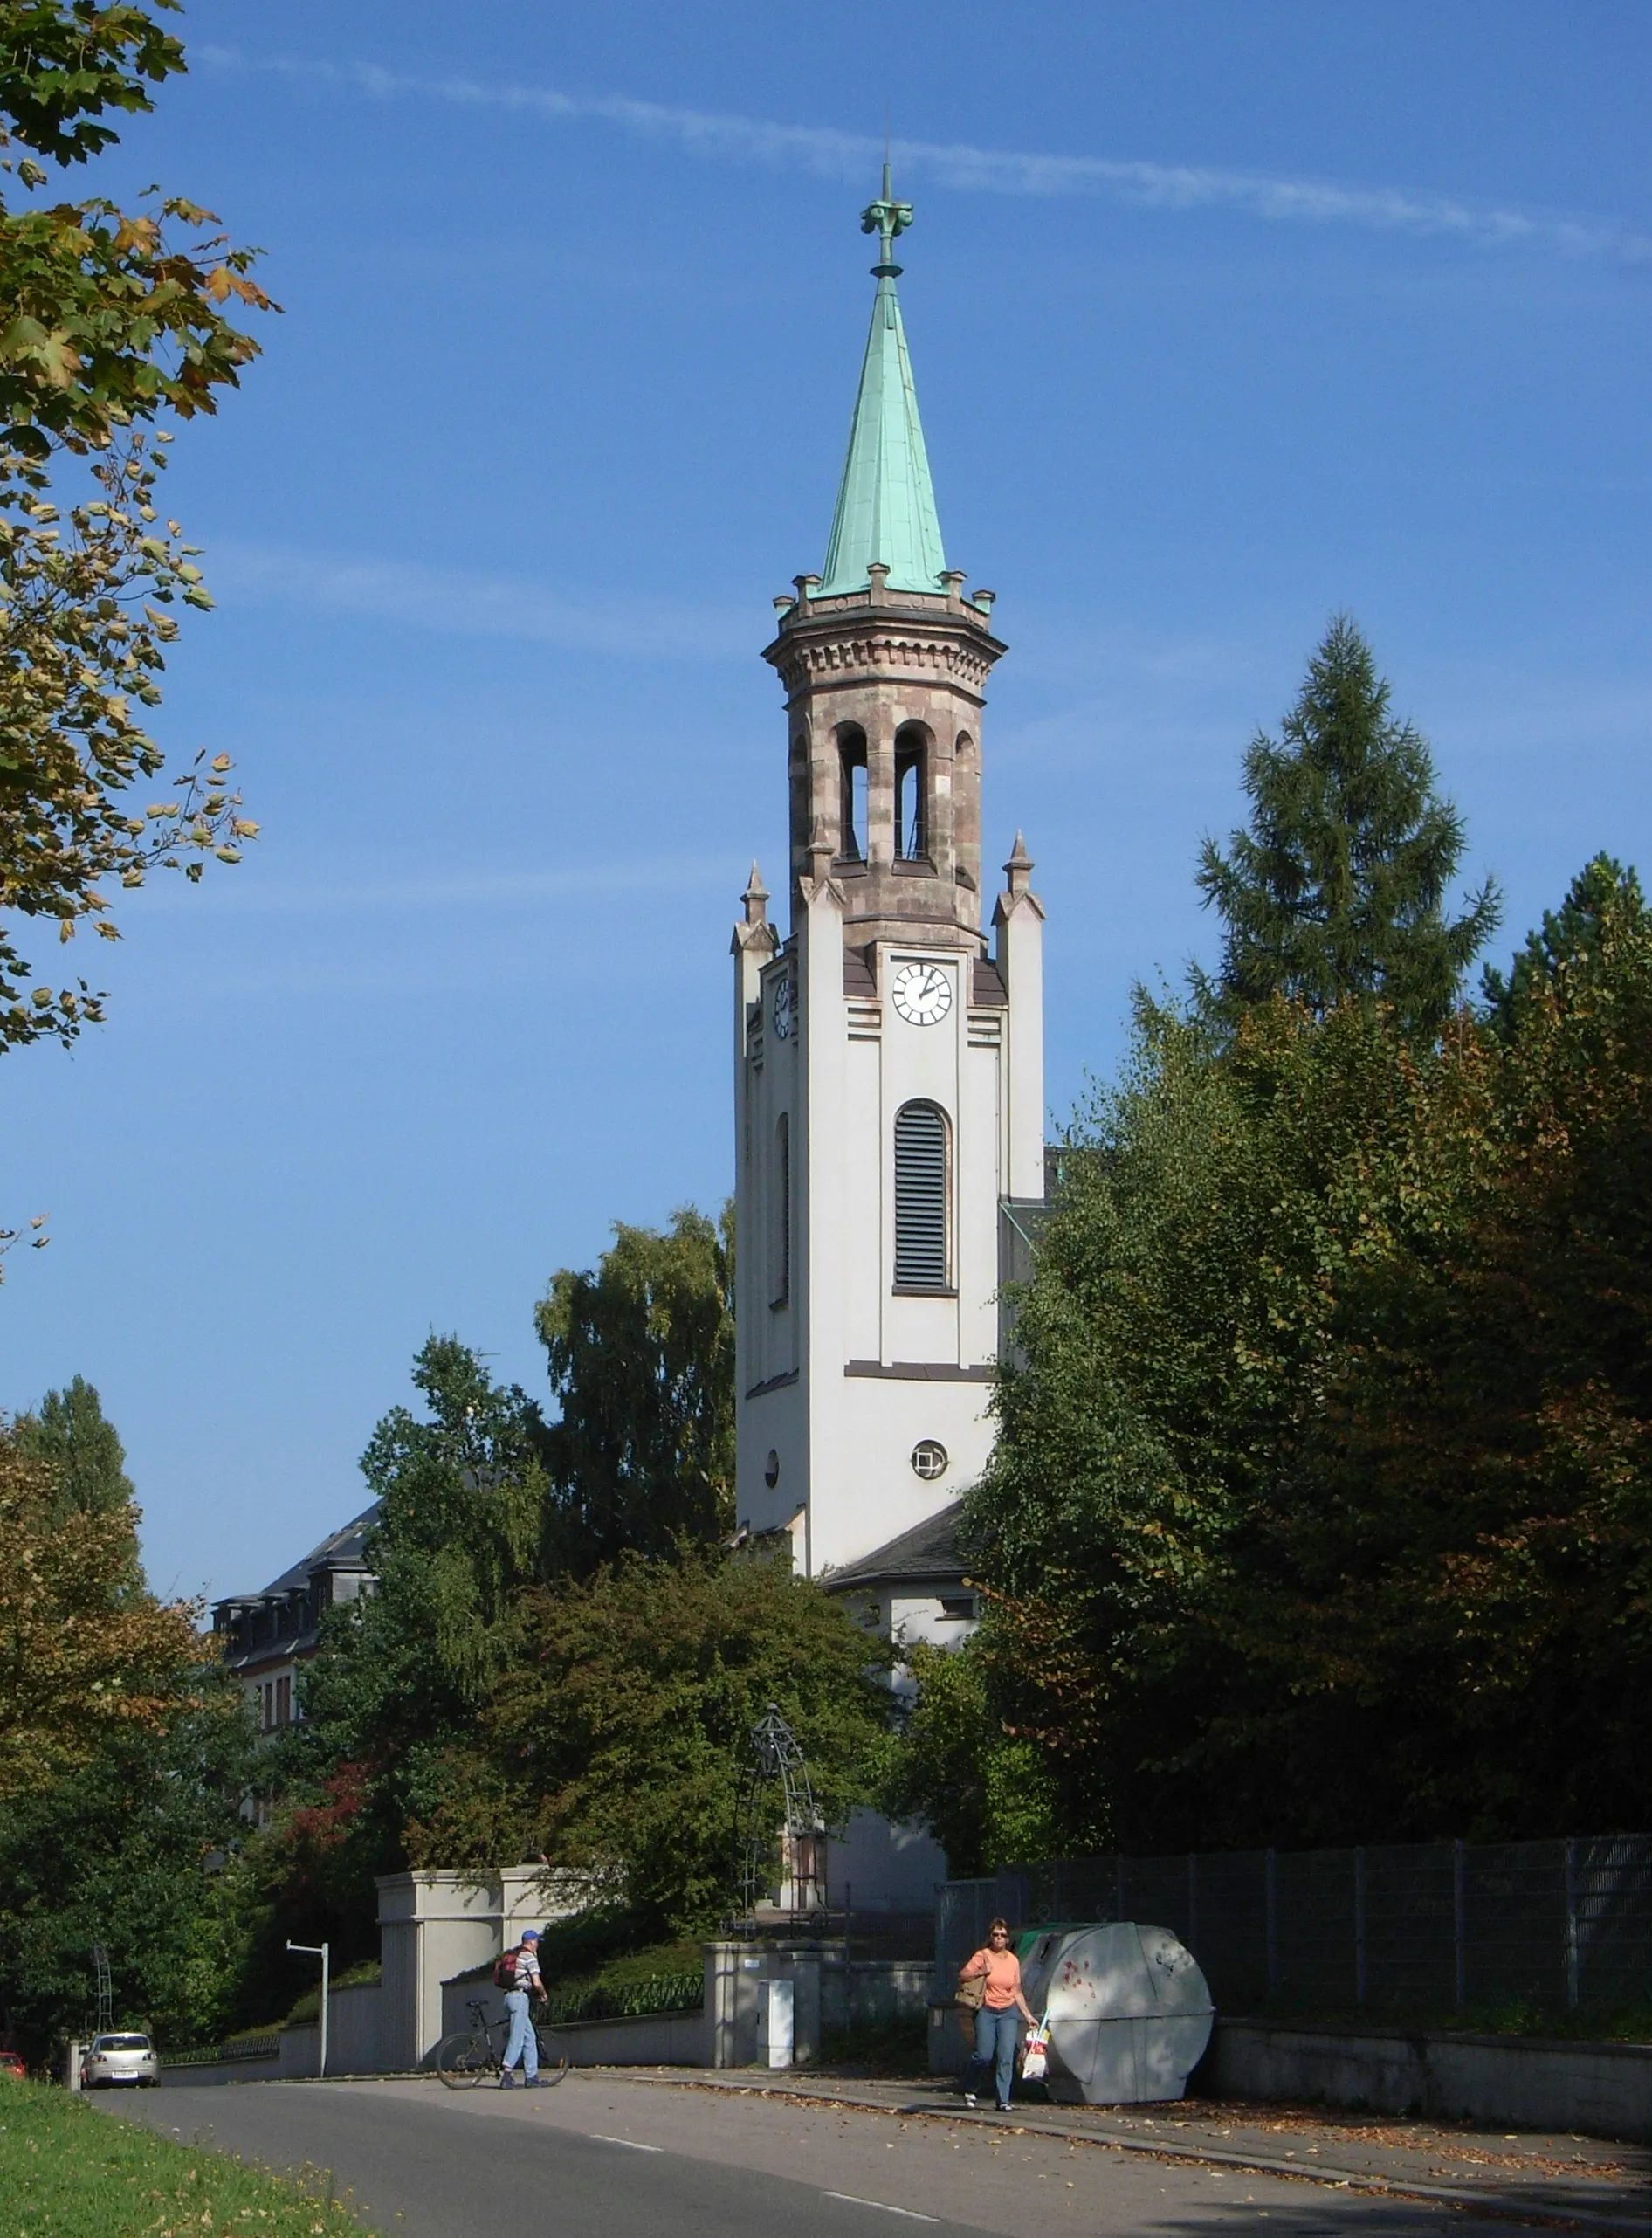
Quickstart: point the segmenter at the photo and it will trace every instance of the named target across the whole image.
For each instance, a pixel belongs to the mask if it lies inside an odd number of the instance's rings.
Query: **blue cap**
[[[524,1943],[539,1940],[540,1937],[540,1931],[532,1928],[524,1931],[520,1939]]]

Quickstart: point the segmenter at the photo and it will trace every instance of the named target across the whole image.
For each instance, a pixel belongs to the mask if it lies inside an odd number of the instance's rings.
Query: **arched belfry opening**
[[[931,789],[933,778],[930,736],[923,725],[911,722],[903,724],[896,733],[894,749],[895,819],[895,859],[918,863],[929,859],[932,828]]]
[[[869,775],[867,740],[864,731],[857,724],[841,725],[837,735],[840,791],[839,838],[838,856],[845,862],[864,864],[869,855]]]

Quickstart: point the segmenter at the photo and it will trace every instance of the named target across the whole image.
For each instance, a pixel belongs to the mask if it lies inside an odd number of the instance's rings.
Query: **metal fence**
[[[162,2066],[169,2069],[241,2062],[267,2061],[279,2058],[280,2037],[279,2030],[258,2035],[243,2035],[218,2045],[162,2055]]]
[[[936,1996],[948,1996],[958,1966],[982,1942],[987,1921],[998,1912],[1020,1924],[1132,1919],[1172,1929],[1200,1959],[1219,2010],[1360,2011],[1446,2014],[1525,2003],[1545,2012],[1625,2007],[1652,1999],[1652,1835],[1483,1845],[1459,1842],[1307,1851],[1256,1851],[1056,1861],[946,1885],[936,1917]]]

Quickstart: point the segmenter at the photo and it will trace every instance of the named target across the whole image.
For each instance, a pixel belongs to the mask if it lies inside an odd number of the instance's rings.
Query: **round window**
[[[927,1438],[919,1441],[912,1451],[911,1464],[915,1474],[922,1480],[933,1481],[940,1477],[948,1467],[948,1455],[944,1446],[936,1440]]]
[[[777,1485],[780,1475],[780,1462],[777,1451],[771,1450],[767,1455],[764,1475],[765,1483],[771,1490]]]

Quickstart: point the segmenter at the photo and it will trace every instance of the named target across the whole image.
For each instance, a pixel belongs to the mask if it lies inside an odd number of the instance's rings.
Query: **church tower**
[[[891,199],[886,165],[882,194],[861,220],[879,243],[871,322],[823,575],[797,576],[765,654],[785,690],[789,812],[788,933],[782,941],[754,864],[733,940],[738,1254],[738,1517],[754,1533],[788,1532],[797,1569],[816,1577],[858,1561],[940,1513],[977,1477],[991,1450],[988,1402],[999,1345],[998,1292],[1015,1208],[1043,1196],[1042,907],[1028,886],[1031,865],[1017,835],[992,912],[992,942],[981,930],[981,721],[987,678],[1005,648],[992,630],[993,593],[964,594],[965,575],[946,568],[897,291],[893,244],[912,220],[911,205]]]

